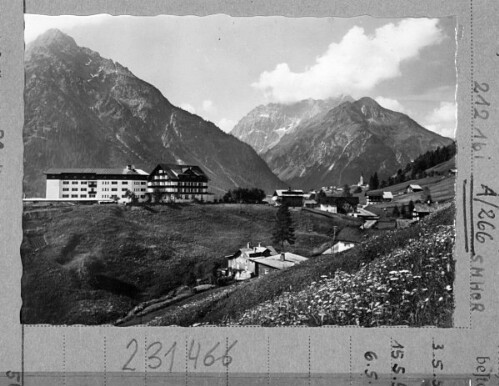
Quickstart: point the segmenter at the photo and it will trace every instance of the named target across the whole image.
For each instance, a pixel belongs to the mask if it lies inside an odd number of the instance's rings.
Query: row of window
[[[170,180],[163,177],[158,176],[154,176],[153,180],[156,181],[162,181],[158,184],[174,185],[187,186],[201,186],[206,185],[206,182],[194,182],[176,181],[172,181]],[[167,179],[164,182],[163,180]]]
[[[76,184],[86,185],[89,181],[71,181],[71,185],[78,185]],[[113,185],[117,185],[119,181],[101,181],[101,184],[106,185],[112,184]],[[146,185],[147,181],[133,181],[134,186],[135,185]],[[121,184],[128,185],[129,181],[124,180],[119,182],[121,182]],[[62,183],[65,185],[69,185],[70,181],[63,181]],[[93,180],[88,183],[97,183],[96,179],[95,181]]]
[[[77,188],[71,188],[71,191],[77,191],[86,192],[87,190],[88,189],[83,187],[79,189]],[[135,192],[139,191],[144,192],[146,191],[146,188],[139,188],[141,189],[135,188],[134,190]],[[69,191],[69,188],[63,188],[62,190],[63,192],[68,191]],[[102,188],[102,191],[109,191],[110,188]],[[111,191],[116,191],[119,189],[117,188],[111,188]],[[126,188],[122,188],[122,191],[125,192],[129,189]]]
[[[63,198],[95,198],[95,194],[88,194],[90,195],[84,194],[79,195],[77,194],[70,194],[72,195],[67,194],[63,194],[62,197]]]
[[[64,194],[63,193],[62,198],[94,198],[97,196],[94,194],[88,194],[90,195],[84,194],[79,195],[77,194],[70,194],[72,195],[66,194]],[[102,198],[112,198],[116,197],[116,195],[102,195]],[[138,197],[143,199],[144,197],[145,199],[145,195],[139,195]],[[122,195],[121,198],[125,198],[125,195]]]

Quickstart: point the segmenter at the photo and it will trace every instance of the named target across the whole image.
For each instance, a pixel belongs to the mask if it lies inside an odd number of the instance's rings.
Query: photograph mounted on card
[[[456,287],[455,239],[457,87],[455,17],[385,18],[363,17],[234,17],[222,14],[205,16],[52,16],[25,14],[25,65],[23,242],[20,248],[23,266],[21,323],[33,325],[198,326],[359,326],[455,327]]]

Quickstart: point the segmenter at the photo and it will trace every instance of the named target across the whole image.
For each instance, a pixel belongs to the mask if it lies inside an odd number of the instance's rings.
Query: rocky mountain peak
[[[53,167],[118,167],[128,164],[134,164],[143,169],[150,170],[158,163],[182,163],[199,165],[208,175],[213,192],[220,194],[233,187],[259,187],[269,192],[283,185],[251,147],[228,135],[212,124],[171,104],[158,89],[138,78],[124,66],[88,48],[78,46],[72,38],[58,30],[49,30],[30,44],[25,55],[25,119],[24,132],[25,165],[24,172],[25,191],[28,196],[42,196],[44,189],[44,170]]]
[[[78,48],[78,46],[73,38],[58,29],[50,29],[39,36],[31,43],[27,47],[28,50],[37,47],[42,47],[60,51],[62,50],[65,51]]]

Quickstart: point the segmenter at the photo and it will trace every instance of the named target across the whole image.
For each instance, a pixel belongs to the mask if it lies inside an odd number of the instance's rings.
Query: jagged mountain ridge
[[[231,132],[235,136],[244,142],[250,145],[260,154],[264,153],[279,143],[282,137],[291,132],[309,119],[326,113],[333,108],[346,101],[354,101],[350,96],[342,96],[341,97],[322,100],[309,99],[289,104],[272,103],[258,106],[252,110],[238,122]]]
[[[386,178],[424,152],[452,143],[451,139],[443,137],[422,127],[407,115],[383,108],[373,99],[365,97],[353,102],[347,101],[332,109],[325,114],[316,115],[282,137],[278,143],[262,155],[273,171],[284,181],[291,185],[306,188],[318,188],[323,186],[349,184],[357,183],[362,174],[366,178],[375,172],[382,178]]]
[[[124,66],[109,59],[102,58],[97,52],[78,46],[74,39],[58,30],[49,30],[27,46],[25,56],[25,78],[24,171],[24,190],[27,196],[43,196],[45,191],[43,171],[51,167],[119,167],[126,164],[132,164],[149,171],[159,162],[197,164],[207,173],[214,193],[219,194],[230,188],[256,186],[268,191],[285,186],[270,170],[265,163],[250,146],[221,130],[212,123],[173,105],[153,86],[138,78]]]

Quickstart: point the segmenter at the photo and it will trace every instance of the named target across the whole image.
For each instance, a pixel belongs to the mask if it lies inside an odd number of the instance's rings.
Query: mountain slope
[[[284,185],[250,146],[223,132],[212,123],[172,105],[156,88],[136,77],[126,68],[111,60],[103,58],[96,52],[78,46],[72,38],[57,30],[50,30],[28,45],[25,56],[26,85],[25,90],[24,160],[25,167],[24,186],[26,196],[43,196],[45,189],[43,171],[50,167],[118,167],[129,163],[150,171],[159,162],[196,164],[202,167],[210,179],[210,186],[215,194],[237,186],[258,186],[268,192]]]
[[[363,98],[354,102],[345,102],[323,115],[317,115],[283,136],[279,143],[262,155],[274,172],[283,180],[292,185],[308,188],[357,182],[362,173],[365,177],[377,172],[381,178],[385,178],[427,150],[451,144],[452,140],[425,129],[406,115],[386,109],[370,98]]]
[[[256,107],[238,122],[231,132],[235,136],[244,142],[249,144],[260,154],[267,151],[276,145],[284,135],[291,132],[298,126],[310,118],[323,114],[343,102],[351,100],[350,97],[343,96],[338,98],[333,98],[325,100],[317,100],[309,99],[286,105],[286,104],[273,103]]]

